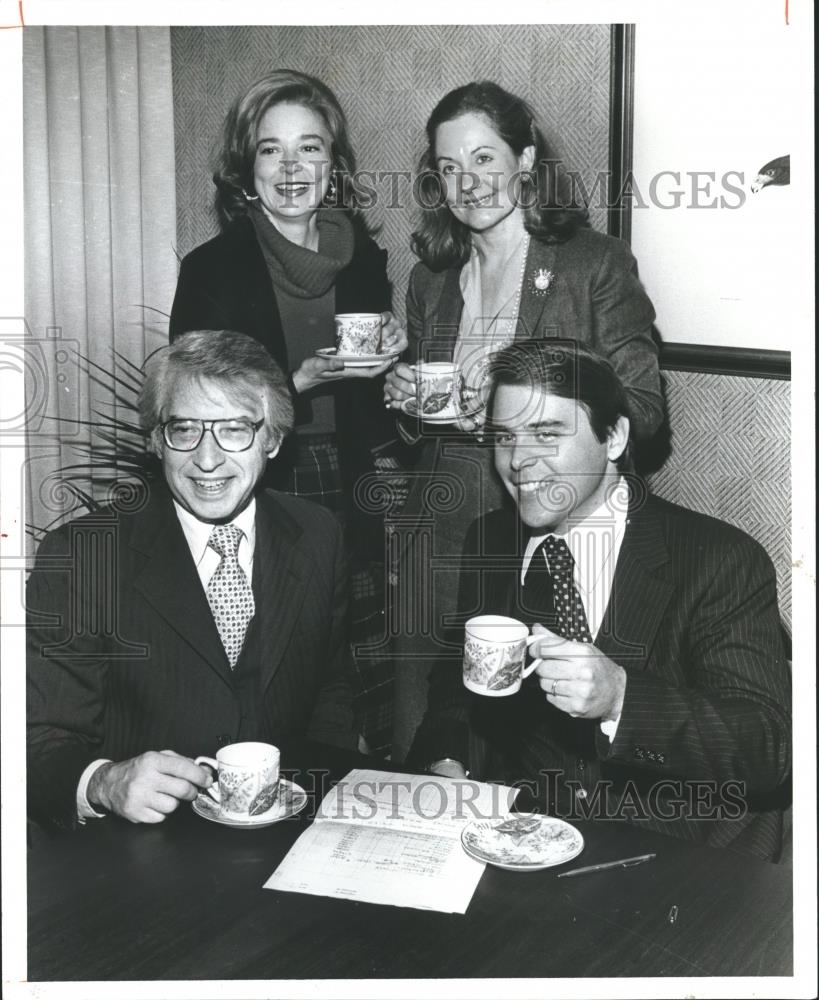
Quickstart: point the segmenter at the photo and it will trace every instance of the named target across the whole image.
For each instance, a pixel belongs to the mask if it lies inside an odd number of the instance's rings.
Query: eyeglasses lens
[[[246,450],[253,442],[255,434],[254,425],[241,421],[227,420],[225,421],[215,421],[210,425],[217,444],[225,451],[234,452]],[[205,422],[194,420],[175,420],[167,422],[164,426],[164,436],[167,444],[173,449],[183,451],[192,451],[198,447],[205,432]]]

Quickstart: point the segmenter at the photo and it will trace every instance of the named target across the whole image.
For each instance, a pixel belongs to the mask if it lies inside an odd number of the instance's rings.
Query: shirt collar
[[[577,566],[582,559],[584,552],[590,551],[590,546],[595,545],[595,551],[607,551],[608,547],[602,550],[594,544],[612,538],[619,539],[624,531],[627,518],[629,491],[624,478],[620,477],[614,490],[610,492],[599,506],[582,520],[574,522],[570,520],[562,532],[548,532],[530,536],[524,554],[521,570],[521,583],[524,578],[534,554],[546,537],[552,535],[565,541]]]
[[[180,505],[174,498],[173,502],[176,514],[184,533],[195,564],[198,566],[208,548],[208,544],[214,525],[200,520]],[[252,553],[255,547],[255,517],[256,501],[253,497],[247,507],[229,523],[241,529]]]

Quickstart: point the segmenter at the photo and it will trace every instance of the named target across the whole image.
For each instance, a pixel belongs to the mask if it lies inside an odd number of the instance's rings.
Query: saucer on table
[[[509,870],[522,871],[534,871],[562,864],[575,858],[583,851],[584,843],[582,835],[574,826],[560,819],[539,814],[521,813],[514,814],[505,820],[476,820],[466,825],[461,834],[462,845],[467,853],[475,859]]]
[[[206,792],[201,792],[192,803],[193,810],[198,816],[216,823],[238,828],[257,828],[271,825],[295,815],[303,809],[307,801],[307,795],[300,786],[281,777],[277,801],[271,808],[258,815],[242,819],[222,815],[219,804]]]

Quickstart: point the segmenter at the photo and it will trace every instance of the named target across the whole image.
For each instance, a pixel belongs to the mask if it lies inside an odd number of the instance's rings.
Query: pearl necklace
[[[524,277],[530,243],[530,235],[527,230],[523,243],[520,269],[515,298],[514,305],[501,343],[497,349],[502,349],[510,344],[514,341],[519,314]]]
[[[472,367],[472,376],[476,383],[472,388],[478,392],[485,382],[492,355],[508,346],[514,341],[519,314],[525,270],[527,261],[530,242],[530,234],[526,232],[522,246],[520,271],[511,315],[507,321],[503,334],[496,343],[492,343],[489,351],[476,363]]]

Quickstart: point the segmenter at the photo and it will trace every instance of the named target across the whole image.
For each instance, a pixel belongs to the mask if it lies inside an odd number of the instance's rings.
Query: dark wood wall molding
[[[612,24],[611,29],[611,58],[610,81],[608,217],[608,233],[629,243],[631,238],[631,198],[623,198],[622,194],[625,182],[632,168],[633,117],[634,99],[634,60],[635,26],[631,24]]]
[[[791,352],[746,348],[740,348],[680,343],[664,343],[660,349],[660,367],[664,370],[684,371],[785,380],[791,380]]]

